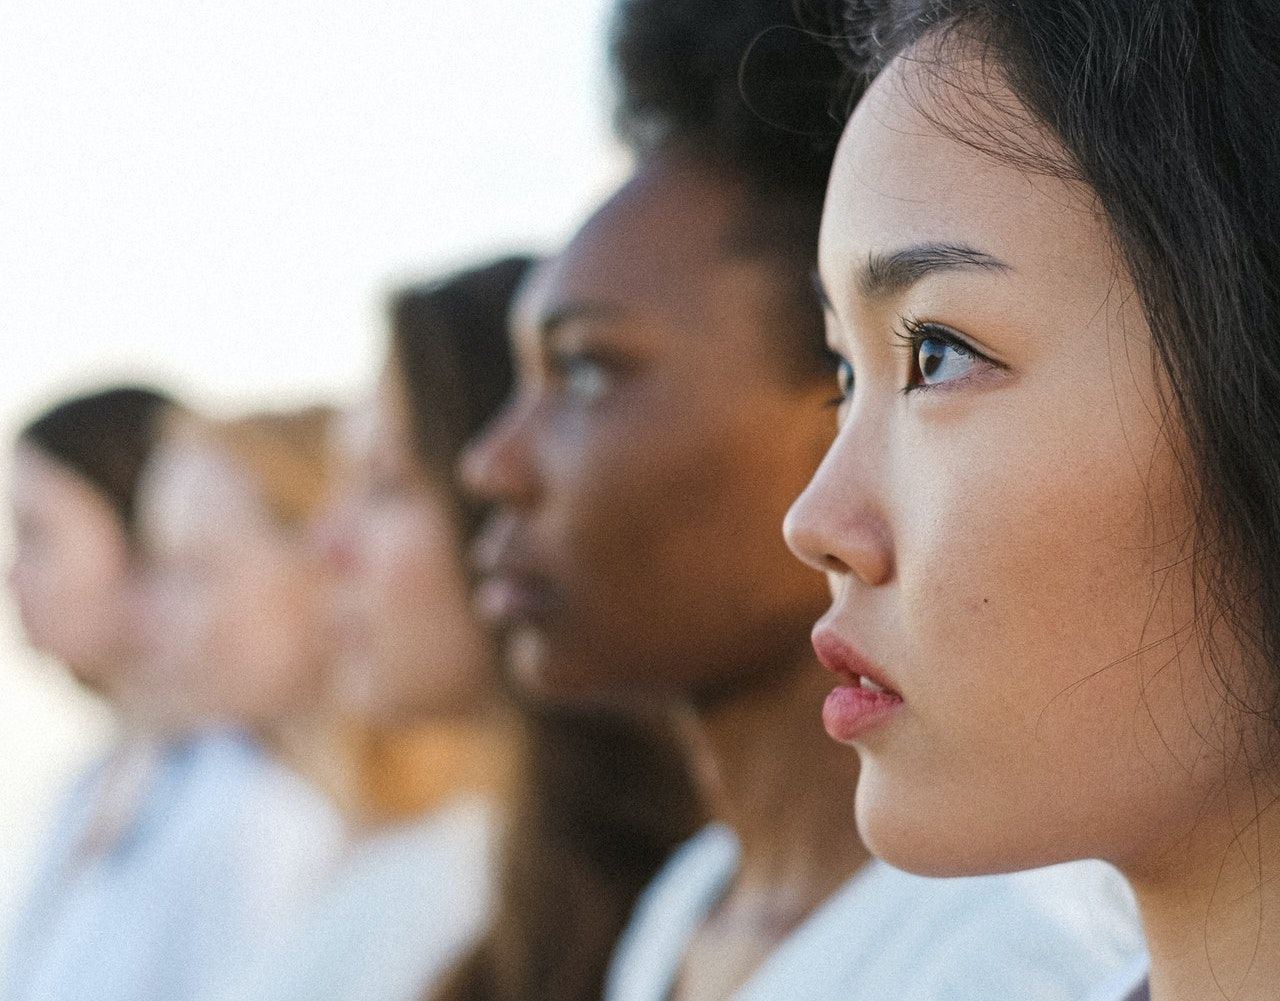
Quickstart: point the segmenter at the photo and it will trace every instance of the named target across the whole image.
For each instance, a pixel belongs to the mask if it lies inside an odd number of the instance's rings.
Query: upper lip
[[[485,523],[476,539],[471,552],[471,564],[479,577],[499,577],[533,581],[539,578],[532,568],[532,561],[524,555],[518,526],[513,518],[495,517]]]
[[[850,643],[837,633],[831,625],[824,620],[816,624],[811,637],[813,648],[823,666],[852,684],[857,684],[860,677],[865,677],[878,686],[893,694],[899,694],[897,689],[881,668],[866,658]]]
[[[484,525],[472,548],[471,563],[478,583],[487,580],[501,580],[509,582],[531,593],[546,595],[550,588],[550,579],[536,569],[536,561],[530,558],[520,536],[519,526],[514,519],[500,517],[491,520]]]

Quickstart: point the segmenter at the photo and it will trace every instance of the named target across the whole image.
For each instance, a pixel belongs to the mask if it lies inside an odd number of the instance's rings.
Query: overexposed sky
[[[279,0],[275,2],[164,0],[5,0],[0,6],[0,433],[6,450],[17,421],[66,390],[117,378],[149,376],[188,392],[197,402],[220,407],[352,395],[370,378],[380,349],[382,296],[394,282],[504,250],[554,248],[626,167],[609,140],[604,44],[608,0]],[[0,930],[21,878],[15,867],[25,858],[51,789],[103,736],[102,721],[48,665],[39,665],[21,646],[11,611],[0,596]],[[0,526],[0,559],[9,533]]]
[[[0,419],[65,382],[142,370],[172,376],[211,396],[341,389],[368,368],[381,291],[395,277],[465,260],[474,253],[555,241],[578,218],[617,167],[609,152],[603,42],[605,0],[386,0],[193,3],[188,0],[119,0],[103,3],[4,0],[0,22]]]

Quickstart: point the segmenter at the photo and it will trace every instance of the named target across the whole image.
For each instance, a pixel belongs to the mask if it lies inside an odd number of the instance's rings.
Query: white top
[[[186,1001],[249,950],[249,943],[279,932],[334,863],[342,842],[342,824],[324,799],[298,778],[272,763],[257,747],[239,735],[220,732],[161,749],[107,852],[85,852],[86,839],[99,808],[106,767],[99,763],[75,783],[53,827],[44,860],[14,935],[3,997],[8,1001]]]
[[[477,797],[459,800],[416,821],[377,835],[360,844],[314,901],[314,905],[286,940],[262,951],[256,960],[204,995],[208,1001],[417,1001],[486,926],[491,909],[496,814],[490,805]]]
[[[734,1001],[997,1001],[1077,1001],[1143,954],[1142,938],[1133,899],[1119,873],[1099,862],[1082,862],[1004,876],[934,879],[907,874],[873,860],[821,906],[768,958],[734,997]],[[712,825],[678,850],[642,896],[612,960],[604,1001],[668,1001],[693,936],[721,898],[738,867],[738,845],[731,831]]]
[[[1126,969],[1119,973],[1091,995],[1089,1001],[1149,1001],[1148,976],[1149,965],[1145,956],[1130,964]]]

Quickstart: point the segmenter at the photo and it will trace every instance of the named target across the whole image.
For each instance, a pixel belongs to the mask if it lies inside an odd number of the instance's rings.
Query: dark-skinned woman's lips
[[[489,623],[499,626],[525,622],[535,622],[545,617],[551,606],[549,589],[545,581],[528,575],[498,570],[481,578],[474,591],[474,603],[478,615]]]

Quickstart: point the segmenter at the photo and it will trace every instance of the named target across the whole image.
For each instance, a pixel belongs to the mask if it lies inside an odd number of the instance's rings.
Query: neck
[[[713,815],[734,830],[741,842],[741,864],[730,895],[742,899],[757,899],[798,923],[857,871],[870,857],[857,836],[853,815],[853,797],[858,765],[855,753],[827,738],[820,721],[821,702],[831,685],[811,654],[807,654],[778,669],[774,682],[720,703],[699,716],[694,738],[701,749]]]
[[[461,796],[477,795],[507,803],[515,769],[516,753],[510,722],[496,718],[481,720],[434,720],[398,728],[385,728],[363,734],[358,767],[360,797],[354,811],[364,824],[374,826],[401,821],[423,814]]]
[[[471,793],[505,800],[514,766],[512,728],[501,720],[433,720],[398,726],[356,724],[329,713],[315,712],[275,726],[263,739],[274,756],[326,794],[344,814],[353,829],[367,831],[411,819],[438,807],[456,797]]]
[[[337,715],[322,703],[295,711],[284,718],[257,729],[255,735],[273,759],[318,789],[344,810],[354,793],[347,728]]]
[[[1195,829],[1155,864],[1138,872],[1127,872],[1137,895],[1150,950],[1152,1001],[1259,1001],[1275,997],[1276,984],[1280,982],[1280,806],[1273,791],[1265,796],[1253,788],[1247,792],[1223,793],[1200,812]]]

